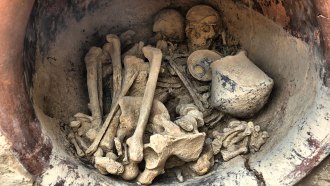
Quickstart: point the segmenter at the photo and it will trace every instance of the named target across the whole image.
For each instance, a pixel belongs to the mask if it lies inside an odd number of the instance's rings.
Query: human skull
[[[183,40],[185,36],[184,33],[184,19],[181,14],[177,11],[172,9],[164,9],[157,14],[155,18],[153,28],[153,32],[160,33],[163,38],[163,39],[171,41],[179,42]]]
[[[201,49],[209,49],[213,43],[214,40],[218,35],[220,27],[220,17],[217,11],[212,8],[212,7],[205,5],[199,5],[192,7],[187,13],[186,17],[187,21],[187,23],[185,31],[188,38],[188,45],[190,50],[193,51]]]

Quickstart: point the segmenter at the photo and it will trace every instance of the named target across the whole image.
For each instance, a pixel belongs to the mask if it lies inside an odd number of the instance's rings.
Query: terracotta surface
[[[1,12],[0,17],[1,22],[0,23],[0,81],[0,129],[3,134],[11,145],[14,152],[23,165],[31,174],[36,175],[40,174],[47,165],[51,149],[51,145],[47,141],[41,134],[41,130],[39,122],[34,117],[32,105],[26,90],[24,77],[22,60],[23,54],[23,43],[25,34],[25,30],[30,12],[34,1],[30,0],[20,1],[22,0],[2,0],[0,3],[0,8]]]
[[[317,6],[318,12],[317,16],[321,29],[323,44],[324,56],[326,60],[325,69],[324,83],[325,83],[327,87],[330,87],[330,1],[322,0],[314,0],[316,8]]]
[[[0,17],[0,52],[1,50],[0,59],[0,128],[1,132],[7,139],[17,157],[23,165],[31,174],[36,175],[40,174],[47,167],[50,153],[52,149],[52,145],[42,133],[40,123],[35,118],[31,102],[27,93],[27,89],[25,85],[24,70],[22,62],[23,50],[23,44],[25,33],[25,29],[34,0],[0,0],[0,7],[1,12]],[[322,46],[326,62],[322,76],[325,84],[328,88],[330,84],[330,2],[322,0],[314,0],[315,8],[311,1],[305,1],[306,4],[301,5],[299,0],[298,6],[312,9],[317,8],[316,14],[321,30]],[[329,141],[319,141],[311,137],[305,143],[316,153],[299,164],[291,176],[296,176],[301,177],[308,173],[315,166],[329,153]],[[316,44],[319,36],[317,31],[308,33],[313,35],[311,38],[305,37],[303,28],[300,23],[306,22],[308,29],[316,24],[310,17],[299,20],[298,16],[290,15],[290,19],[289,28],[299,34],[294,34],[306,40],[316,39]],[[212,172],[211,177],[201,179],[200,182],[203,183],[203,180],[208,183],[216,180]],[[250,175],[252,181],[256,183],[255,175],[252,175],[252,171],[243,170]],[[78,22],[84,15],[78,12],[76,19]],[[93,1],[80,1],[87,6],[82,6],[87,9],[88,2],[95,2]],[[294,1],[288,1],[284,6],[287,7]],[[55,12],[59,10],[55,8],[50,10],[50,12]],[[65,2],[52,7],[60,7]],[[68,167],[67,161],[62,165]],[[325,87],[325,91],[329,93],[329,89]],[[304,13],[305,9],[300,9]],[[280,9],[283,14],[283,8]],[[305,132],[308,129],[304,128]],[[298,8],[293,10],[300,10]],[[316,106],[323,106],[321,104]],[[321,97],[319,101],[322,101]]]

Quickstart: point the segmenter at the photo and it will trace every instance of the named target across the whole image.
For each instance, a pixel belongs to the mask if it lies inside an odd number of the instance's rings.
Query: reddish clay
[[[2,0],[0,3],[0,21],[0,49],[1,53],[0,58],[0,121],[0,130],[7,139],[17,157],[23,165],[31,174],[36,175],[40,174],[47,164],[51,150],[51,144],[42,136],[40,124],[35,118],[31,102],[26,90],[23,69],[22,57],[23,55],[23,44],[27,22],[31,11],[34,0]]]

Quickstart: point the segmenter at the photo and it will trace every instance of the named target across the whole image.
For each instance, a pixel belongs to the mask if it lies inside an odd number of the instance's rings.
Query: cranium
[[[156,15],[153,27],[153,31],[160,34],[165,39],[171,41],[182,41],[184,38],[184,19],[181,14],[177,11],[172,9],[165,9],[161,11]]]
[[[198,5],[191,8],[186,15],[187,23],[185,31],[188,38],[188,45],[190,50],[195,51],[193,50],[204,49],[208,49],[212,46],[213,41],[218,35],[219,30],[220,26],[220,17],[217,11],[212,8],[212,7],[205,5]]]

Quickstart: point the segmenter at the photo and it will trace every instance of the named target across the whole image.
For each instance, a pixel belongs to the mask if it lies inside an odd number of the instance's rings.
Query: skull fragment
[[[155,32],[159,34],[164,38],[161,38],[170,41],[179,42],[183,40],[185,36],[184,35],[184,19],[181,14],[177,11],[172,9],[165,9],[161,11],[156,15],[153,27],[153,32]]]
[[[201,49],[209,49],[212,45],[215,38],[219,35],[220,23],[220,17],[217,11],[212,8],[212,7],[205,5],[198,5],[193,7],[187,12],[186,17],[187,23],[185,31],[188,38],[188,46],[191,51],[193,51]]]

